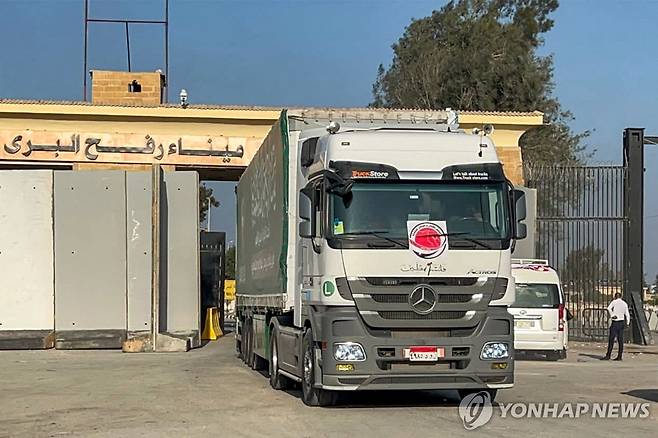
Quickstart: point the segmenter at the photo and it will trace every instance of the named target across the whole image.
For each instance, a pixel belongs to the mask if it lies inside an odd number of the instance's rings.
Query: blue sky
[[[428,15],[446,1],[411,0],[170,0],[170,96],[175,98],[181,88],[186,88],[193,103],[322,106],[365,106],[371,99],[371,86],[379,63],[388,63],[392,55],[391,47],[411,19]],[[658,58],[655,53],[658,1],[590,0],[564,0],[554,17],[557,26],[546,36],[542,54],[554,54],[556,96],[577,117],[572,125],[575,130],[594,129],[588,143],[597,151],[592,161],[602,164],[621,161],[621,137],[624,126],[646,127],[649,134],[658,134]],[[82,96],[83,0],[0,0],[0,54],[0,97],[81,100]],[[90,25],[90,68],[126,69],[125,41],[122,27],[103,23]],[[658,223],[658,209],[655,188],[658,184],[658,147],[646,149],[646,271],[652,280],[658,269],[658,233],[650,232]],[[163,31],[155,27],[136,25],[130,30],[133,70],[154,70],[163,66]],[[90,0],[90,16],[111,18],[162,19],[162,0]],[[227,229],[233,235],[233,193],[229,187],[218,185],[223,206],[213,212],[213,229]]]

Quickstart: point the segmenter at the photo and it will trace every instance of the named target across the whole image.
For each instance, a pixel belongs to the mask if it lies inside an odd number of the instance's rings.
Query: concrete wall
[[[152,308],[152,172],[100,171],[0,171],[0,349],[25,348],[49,348],[54,341],[56,348],[121,348],[123,342],[131,333],[150,332]],[[198,338],[200,327],[200,300],[198,194],[199,179],[196,172],[165,172],[161,192],[161,331]],[[41,338],[31,342],[16,342],[16,338],[25,336],[25,331],[40,331]]]
[[[53,246],[52,221],[52,200],[53,172],[48,170],[36,170],[34,171],[0,171],[0,331],[29,330],[54,330]]]
[[[126,202],[125,171],[84,172],[64,171],[55,173],[54,188],[55,281],[56,331],[105,330],[126,330]]]
[[[198,198],[198,177],[196,172],[165,172],[161,206],[162,224],[162,241],[161,254],[165,254],[165,260],[161,259],[161,268],[165,276],[162,305],[161,310],[161,330],[172,333],[188,333],[200,329],[200,264]]]
[[[152,195],[152,180],[150,172],[126,172],[126,215],[127,267],[127,328],[129,332],[151,331],[152,278],[152,219],[151,215]]]

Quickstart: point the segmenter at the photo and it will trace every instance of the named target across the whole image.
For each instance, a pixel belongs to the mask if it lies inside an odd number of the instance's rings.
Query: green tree
[[[571,251],[567,256],[564,267],[560,272],[560,277],[563,283],[587,283],[597,286],[603,283],[609,283],[617,276],[604,259],[605,255],[605,251],[592,245],[589,245],[582,248]]]
[[[225,279],[235,279],[235,272],[236,254],[235,250],[236,250],[235,246],[231,246],[226,249],[225,256]]]
[[[582,141],[589,133],[573,133],[567,124],[573,118],[570,112],[564,110],[553,94],[553,57],[537,55],[537,50],[543,43],[542,35],[551,29],[554,23],[549,15],[559,7],[558,0],[457,0],[450,2],[428,17],[413,20],[397,43],[393,45],[394,57],[388,70],[381,64],[373,88],[373,107],[387,107],[437,109],[450,107],[461,110],[516,111],[543,111],[547,125],[530,131],[520,141],[525,162],[531,163],[574,164],[581,163],[587,158]]]
[[[206,221],[209,208],[211,207],[219,207],[220,203],[213,195],[213,189],[209,187],[203,182],[199,187],[199,220],[201,224]]]

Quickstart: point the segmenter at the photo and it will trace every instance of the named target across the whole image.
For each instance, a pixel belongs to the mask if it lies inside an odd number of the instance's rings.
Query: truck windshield
[[[405,242],[407,238],[407,221],[412,220],[446,221],[450,247],[460,241],[474,247],[474,240],[487,241],[477,247],[500,249],[506,240],[509,244],[510,234],[507,193],[505,183],[467,183],[443,182],[424,183],[399,181],[393,182],[359,182],[353,185],[351,193],[346,196],[330,195],[330,238],[349,239],[354,240],[357,236],[371,240],[376,239],[377,235]]]

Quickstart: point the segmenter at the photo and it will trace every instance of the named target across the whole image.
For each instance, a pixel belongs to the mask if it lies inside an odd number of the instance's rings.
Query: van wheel
[[[291,387],[291,381],[286,377],[279,373],[279,362],[278,337],[278,330],[274,327],[271,332],[269,347],[269,380],[272,388],[278,390],[284,390]]]
[[[458,393],[460,400],[462,400],[469,395],[481,392],[485,392],[489,394],[490,400],[493,404],[497,395],[497,389],[473,389],[467,388],[469,389],[460,389],[459,388]]]
[[[313,343],[313,337],[312,330],[308,329],[304,335],[302,345],[302,399],[305,404],[309,406],[329,406],[335,403],[337,395],[335,391],[329,391],[313,387],[317,371],[315,368],[315,351]]]

